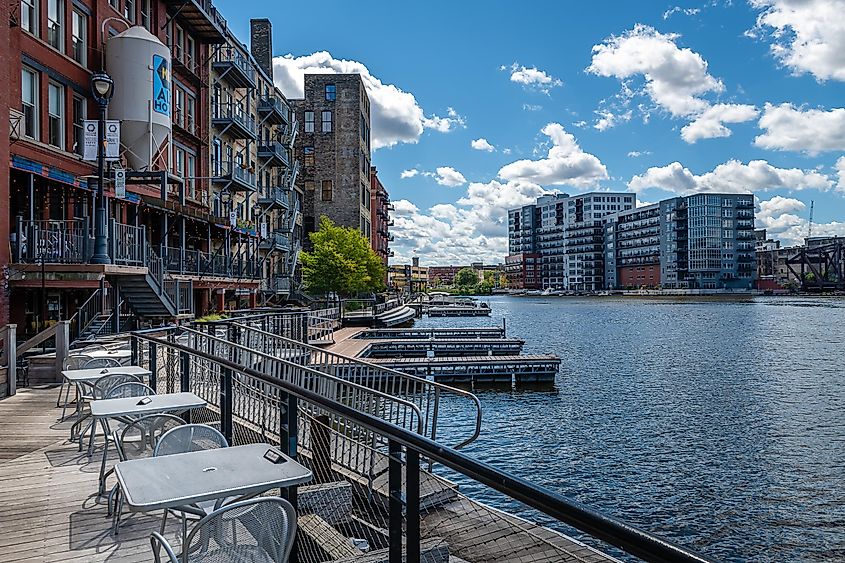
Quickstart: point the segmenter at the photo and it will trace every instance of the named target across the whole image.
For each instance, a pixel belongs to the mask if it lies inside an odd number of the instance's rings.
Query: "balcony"
[[[289,166],[290,162],[288,152],[284,145],[278,141],[264,140],[259,143],[257,153],[258,157],[267,161],[269,166]]]
[[[279,274],[271,277],[265,281],[262,290],[266,293],[277,295],[281,294],[286,295],[290,293],[291,289],[291,283],[290,276]]]
[[[242,139],[257,140],[257,128],[254,119],[239,106],[234,103],[213,105],[212,124],[220,130],[220,133],[225,133],[235,139]]]
[[[290,249],[290,243],[288,237],[278,231],[272,233],[266,238],[259,243],[259,249],[263,251],[271,252],[275,251],[286,252]]]
[[[232,48],[224,48],[217,53],[212,64],[212,69],[219,74],[218,79],[226,81],[234,88],[256,88],[255,70],[249,60],[237,50]]]
[[[258,101],[257,106],[257,110],[259,114],[266,123],[277,125],[289,123],[290,113],[288,105],[282,100],[273,96],[262,96]]]
[[[192,34],[205,43],[216,44],[224,43],[227,26],[226,20],[221,16],[210,0],[163,0],[170,14],[175,16],[176,21],[182,24],[190,30]]]
[[[253,192],[257,190],[257,186],[255,174],[251,171],[234,162],[222,162],[217,168],[212,178],[213,183],[224,186],[234,191],[249,191]]]
[[[259,271],[256,261],[242,256],[228,257],[219,252],[214,253],[171,247],[161,247],[160,252],[165,270],[172,274],[189,275],[204,277],[220,277],[249,278]]]
[[[287,191],[279,187],[264,187],[259,193],[258,200],[258,204],[268,209],[278,208],[283,209],[288,209],[289,207]]]

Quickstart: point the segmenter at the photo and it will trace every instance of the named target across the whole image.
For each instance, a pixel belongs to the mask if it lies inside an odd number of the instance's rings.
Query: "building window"
[[[321,111],[321,132],[332,132],[332,111]]]
[[[310,180],[306,180],[304,183],[304,187],[306,192],[311,191],[312,193],[315,189],[315,182]]]
[[[48,0],[47,27],[47,42],[53,47],[63,53],[63,40],[64,38],[62,29],[63,25],[63,4],[62,0]]]
[[[334,101],[336,98],[336,85],[332,84],[327,84],[325,87],[325,99],[328,101]]]
[[[150,30],[151,28],[151,19],[150,0],[140,0],[140,19],[141,25]]]
[[[22,70],[22,111],[24,115],[24,122],[23,131],[25,136],[35,139],[39,138],[38,132],[39,100],[38,75],[34,71],[24,68]]]
[[[304,147],[303,151],[304,155],[304,166],[309,167],[313,167],[315,164],[315,151],[314,147],[307,146],[309,147]]]
[[[186,197],[193,199],[196,199],[196,187],[195,170],[196,168],[195,163],[196,159],[194,155],[188,154],[186,156],[185,184],[186,188]]]
[[[83,153],[84,143],[84,135],[83,122],[86,117],[85,104],[86,102],[84,98],[74,95],[72,108],[73,130],[73,152],[81,155]]]
[[[87,16],[75,10],[72,13],[72,32],[71,43],[72,51],[71,55],[74,60],[83,65],[86,65],[86,54]]]
[[[194,97],[189,94],[186,95],[185,118],[185,129],[191,133],[194,133],[195,129],[195,115],[196,101]]]
[[[174,123],[180,127],[184,127],[184,92],[179,88],[174,88],[174,96],[173,119]]]
[[[119,0],[108,0],[110,6],[116,10],[120,11],[119,10]]]
[[[38,36],[38,21],[37,0],[21,0],[21,27],[25,30],[34,35]]]
[[[315,129],[315,113],[312,111],[305,111],[304,118],[304,131],[307,133],[313,133]]]
[[[136,18],[135,0],[124,0],[124,16],[129,22],[134,23]]]
[[[333,197],[333,188],[331,180],[323,180],[321,184],[321,201],[332,201]]]
[[[51,82],[48,86],[48,143],[59,148],[64,148],[64,87]]]

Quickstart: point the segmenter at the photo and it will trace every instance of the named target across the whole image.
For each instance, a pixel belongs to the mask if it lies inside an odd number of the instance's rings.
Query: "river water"
[[[482,436],[465,450],[476,457],[555,490],[568,497],[718,559],[730,561],[845,561],[845,312],[845,299],[765,298],[731,301],[693,301],[623,298],[491,297],[492,318],[422,319],[415,326],[499,326],[506,319],[508,335],[526,340],[524,353],[556,353],[562,360],[554,391],[477,391],[484,410]],[[511,511],[520,509],[458,478],[464,490]],[[453,411],[444,415],[459,421],[466,413]]]

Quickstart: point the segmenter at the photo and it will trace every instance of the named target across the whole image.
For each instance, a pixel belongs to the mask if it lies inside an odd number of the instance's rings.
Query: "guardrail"
[[[53,263],[86,263],[93,253],[93,237],[89,236],[88,221],[78,220],[54,220],[18,221],[16,234],[17,240],[15,257],[17,262],[28,263],[38,262]]]
[[[277,358],[270,360],[255,351],[194,331],[132,333],[133,360],[153,372],[151,384],[159,393],[179,389],[202,395],[210,407],[196,412],[195,421],[216,422],[232,444],[269,441],[312,469],[317,484],[290,488],[286,493],[298,511],[297,543],[290,561],[308,563],[328,560],[320,542],[346,546],[348,537],[366,538],[372,550],[368,557],[417,563],[437,552],[441,561],[453,556],[475,561],[516,560],[527,562],[572,559],[612,562],[611,558],[534,522],[542,519],[546,526],[570,526],[647,561],[663,562],[706,563],[707,558],[492,466],[373,413],[370,403],[359,399],[373,396],[371,390],[357,396],[328,392],[320,385],[349,385],[320,372]],[[422,468],[426,460],[450,469],[477,494],[491,493],[520,512],[520,518],[485,505],[461,493],[458,486]],[[377,471],[365,496],[356,490],[358,473],[347,469],[367,466]]]
[[[423,434],[435,440],[444,425],[452,424],[456,427],[445,427],[447,434],[456,439],[454,448],[459,449],[475,441],[480,434],[482,411],[478,398],[470,392],[384,367],[359,359],[338,354],[266,331],[235,320],[231,323],[241,329],[231,335],[241,344],[274,356],[288,358],[301,365],[403,398],[414,403],[423,415]],[[475,414],[467,422],[454,419],[443,421],[439,415],[441,404],[446,401],[453,403],[459,401],[471,403],[460,410],[468,410]],[[467,426],[471,435],[457,438]]]

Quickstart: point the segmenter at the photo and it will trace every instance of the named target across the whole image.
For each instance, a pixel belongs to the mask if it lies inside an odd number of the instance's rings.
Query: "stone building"
[[[320,216],[325,216],[340,225],[359,229],[368,239],[372,240],[371,179],[370,101],[359,74],[306,74],[304,78],[304,95],[302,99],[290,100],[299,126],[295,144],[295,152],[303,167],[297,179],[297,187],[304,193],[303,220],[304,237],[318,228]]]

